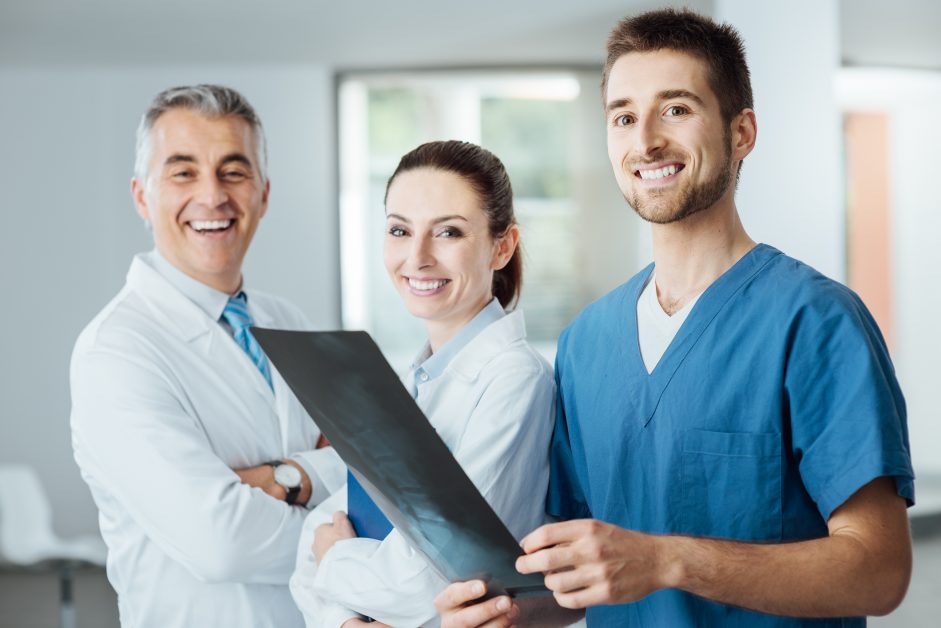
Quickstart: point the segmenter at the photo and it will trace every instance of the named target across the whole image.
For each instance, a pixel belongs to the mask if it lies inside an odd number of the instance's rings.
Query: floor
[[[27,573],[2,570],[0,574],[0,628],[54,628],[59,626],[59,583],[56,575],[47,573]],[[115,593],[108,582],[103,569],[88,569],[76,571],[73,590],[76,614],[76,628],[119,628]]]
[[[941,516],[928,525],[915,526],[915,560],[913,578],[907,597],[899,609],[887,617],[870,619],[869,626],[879,628],[937,628],[941,614]],[[0,628],[55,628],[58,624],[58,581],[54,575],[49,574],[0,571]],[[103,571],[90,569],[76,573],[75,591],[77,628],[118,628],[115,594],[108,583]]]

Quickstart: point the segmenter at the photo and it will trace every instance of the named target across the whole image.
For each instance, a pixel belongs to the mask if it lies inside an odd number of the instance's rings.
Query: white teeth
[[[437,280],[423,281],[409,278],[408,281],[410,287],[415,289],[424,291],[436,289],[446,284],[449,280]]]
[[[640,177],[645,180],[658,179],[675,174],[678,168],[674,165],[670,165],[659,169],[645,170],[639,170]]]
[[[231,219],[226,220],[198,221],[190,221],[190,226],[197,231],[227,229],[232,223]]]

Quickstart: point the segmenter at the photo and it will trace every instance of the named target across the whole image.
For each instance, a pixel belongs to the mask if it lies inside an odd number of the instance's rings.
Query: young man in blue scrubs
[[[738,170],[756,142],[756,119],[742,41],[733,29],[692,13],[663,10],[623,20],[610,36],[603,83],[609,156],[626,201],[652,226],[655,262],[619,288],[587,307],[560,337],[556,368],[559,396],[548,512],[568,521],[541,527],[526,537],[517,567],[523,573],[543,572],[560,606],[587,609],[588,626],[863,626],[865,615],[888,614],[903,600],[911,573],[911,544],[906,511],[914,496],[904,401],[881,334],[864,305],[852,291],[769,246],[753,242],[743,228],[734,200]],[[504,596],[476,604],[483,582],[453,584],[437,600],[447,626],[503,626],[526,621]]]

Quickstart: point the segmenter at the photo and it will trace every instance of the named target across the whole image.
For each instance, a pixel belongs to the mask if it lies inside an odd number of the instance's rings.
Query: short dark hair
[[[737,31],[729,24],[719,24],[709,18],[688,10],[664,9],[644,13],[621,20],[611,33],[607,42],[607,53],[602,82],[602,97],[606,102],[608,78],[612,67],[621,56],[634,52],[650,52],[665,49],[686,53],[702,60],[708,68],[706,79],[718,100],[723,118],[727,124],[744,109],[753,108],[753,97],[743,41]]]
[[[513,193],[509,177],[502,162],[491,152],[475,144],[462,141],[451,140],[425,143],[404,155],[387,183],[385,196],[387,200],[389,188],[398,175],[408,171],[424,168],[428,168],[454,173],[467,181],[479,197],[482,209],[487,216],[490,236],[494,238],[502,237],[512,225],[517,224],[513,204]],[[511,308],[517,302],[522,286],[522,264],[520,244],[516,248],[507,265],[493,273],[492,293],[504,308]]]

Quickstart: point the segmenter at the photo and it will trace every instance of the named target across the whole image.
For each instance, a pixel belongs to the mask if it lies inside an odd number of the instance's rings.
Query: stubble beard
[[[701,183],[687,186],[680,190],[658,190],[646,191],[644,195],[633,189],[624,192],[624,198],[640,217],[645,221],[656,224],[667,224],[680,221],[694,214],[713,206],[725,193],[732,181],[733,175],[731,167],[731,148],[726,140],[724,160],[714,177]],[[671,195],[676,195],[672,202],[667,198]],[[661,197],[664,202],[657,202]]]

